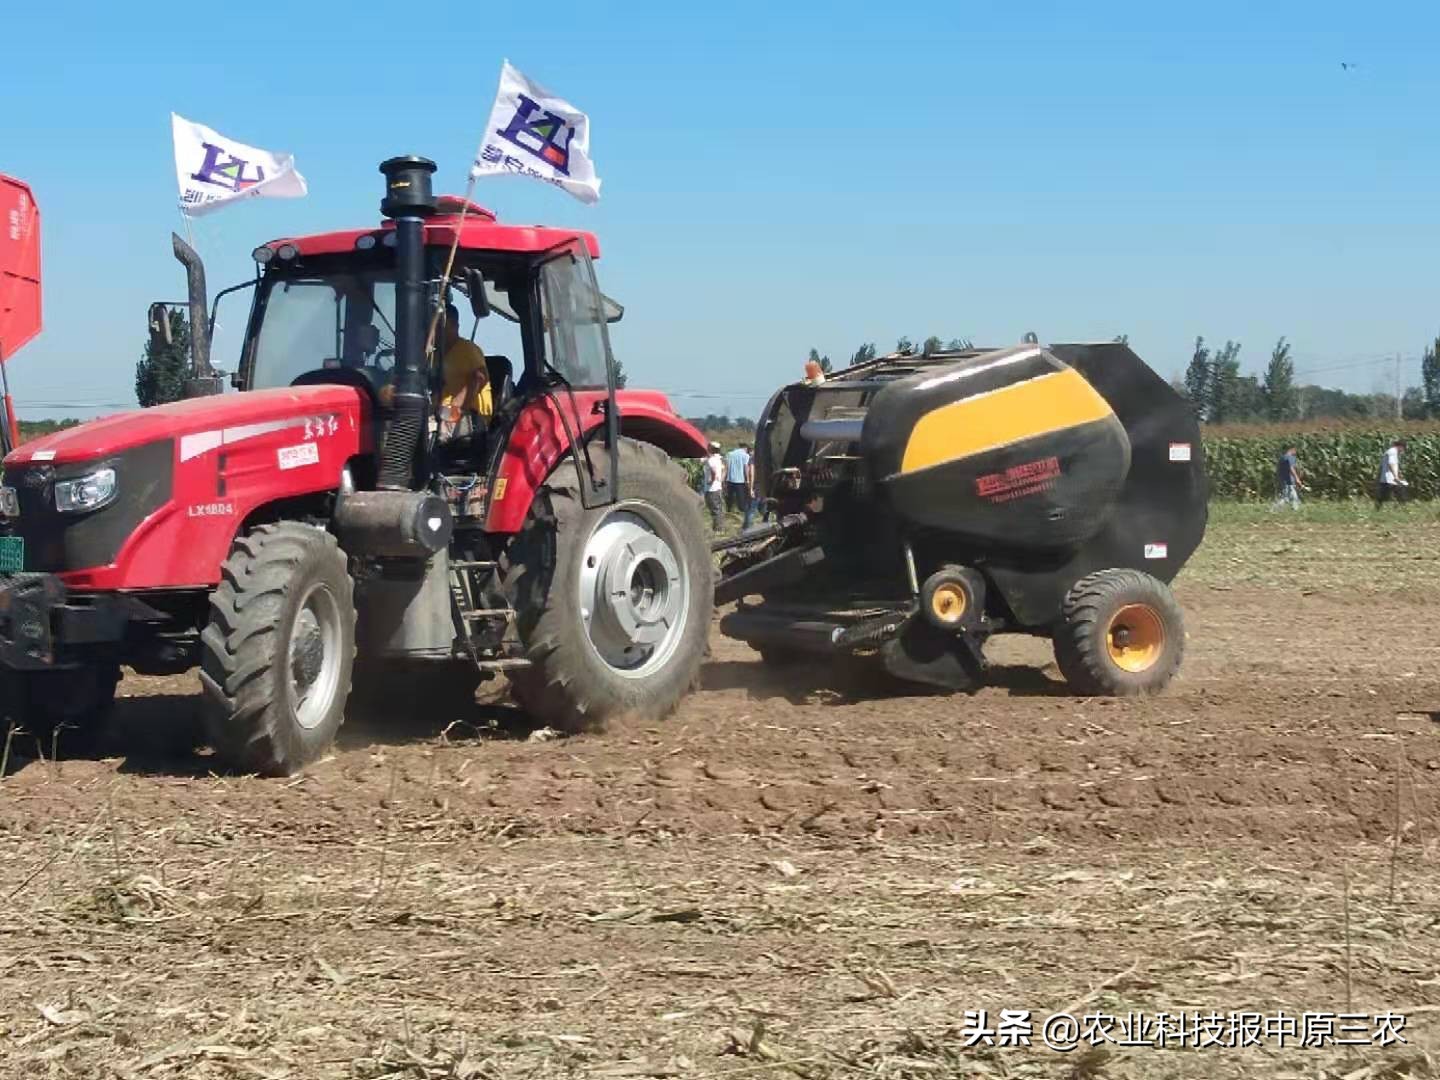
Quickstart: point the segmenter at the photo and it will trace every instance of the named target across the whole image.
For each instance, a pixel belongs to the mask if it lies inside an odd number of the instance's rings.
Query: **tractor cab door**
[[[600,292],[590,254],[577,238],[546,252],[539,271],[541,341],[537,342],[542,381],[560,385],[555,401],[576,436],[594,426],[591,418],[603,412],[609,461],[608,481],[596,478],[594,494],[604,503],[618,498],[618,412],[616,404],[616,370],[607,330],[608,317],[615,305]],[[582,468],[582,475],[592,472]]]
[[[543,333],[542,364],[561,376],[575,391],[614,390],[614,362],[606,326],[606,300],[599,290],[593,265],[588,252],[579,240],[571,240],[548,252],[540,266],[541,313]]]

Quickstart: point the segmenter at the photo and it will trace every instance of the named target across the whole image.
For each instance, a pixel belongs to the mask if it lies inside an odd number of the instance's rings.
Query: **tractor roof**
[[[591,232],[537,225],[511,225],[498,223],[495,212],[470,202],[460,232],[460,248],[467,250],[489,250],[520,253],[541,253],[576,237],[583,242],[592,258],[600,258],[599,242]],[[394,222],[386,220],[374,227],[336,231],[305,236],[276,238],[265,245],[274,248],[287,243],[294,245],[302,256],[344,253],[355,250],[361,237],[372,236],[378,239],[394,229]],[[437,197],[437,213],[425,222],[425,244],[449,246],[453,242],[465,200],[452,194]]]

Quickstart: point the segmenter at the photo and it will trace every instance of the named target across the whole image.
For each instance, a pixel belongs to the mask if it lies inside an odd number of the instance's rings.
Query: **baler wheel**
[[[1070,686],[1081,694],[1101,696],[1131,696],[1163,690],[1178,670],[1185,650],[1183,617],[1168,586],[1151,576],[1133,569],[1112,569],[1090,574],[1075,584],[1065,598],[1061,624],[1053,631],[1056,662]]]
[[[525,524],[502,559],[504,580],[531,666],[510,672],[512,693],[520,705],[536,719],[566,733],[600,729],[609,717],[623,714],[651,720],[667,715],[694,685],[706,650],[713,608],[714,568],[699,499],[689,486],[683,472],[659,447],[629,439],[619,440],[619,501],[586,510],[573,461],[562,461],[536,495]]]
[[[207,732],[217,753],[230,767],[267,776],[291,776],[327,751],[342,723],[351,683],[355,650],[355,607],[346,557],[333,536],[320,528],[295,522],[260,525],[236,540],[222,569],[222,581],[212,595],[210,621],[202,635],[201,683]]]

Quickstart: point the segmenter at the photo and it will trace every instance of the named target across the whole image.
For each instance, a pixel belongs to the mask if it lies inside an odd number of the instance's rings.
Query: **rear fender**
[[[547,396],[526,404],[517,418],[497,470],[486,520],[486,531],[511,535],[521,530],[537,491],[569,450],[565,425],[552,397]],[[623,436],[654,444],[673,457],[703,457],[707,443],[699,431],[674,413],[663,394],[645,391],[623,391],[617,394],[620,410],[620,431]],[[568,394],[559,394],[571,432],[587,440],[603,427],[605,393],[598,391],[576,391],[574,411],[569,408]],[[598,476],[609,475],[602,446],[591,446]]]

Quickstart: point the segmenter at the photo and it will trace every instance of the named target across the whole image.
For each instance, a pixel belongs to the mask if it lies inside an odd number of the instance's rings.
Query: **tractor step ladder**
[[[456,560],[449,563],[451,592],[458,633],[478,668],[483,671],[504,671],[530,667],[529,659],[514,657],[486,658],[479,656],[472,642],[472,624],[481,620],[503,618],[509,626],[513,625],[517,614],[511,607],[475,607],[482,594],[481,582],[476,580],[487,572],[493,573],[498,567],[498,562],[483,560]]]

